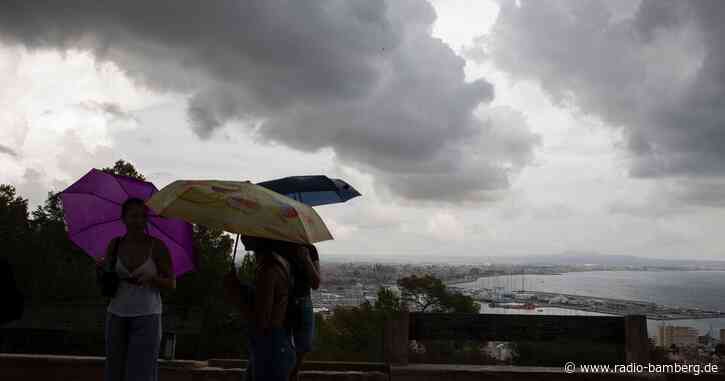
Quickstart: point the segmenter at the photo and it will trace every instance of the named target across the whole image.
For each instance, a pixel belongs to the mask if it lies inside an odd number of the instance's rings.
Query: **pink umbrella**
[[[92,257],[103,256],[111,239],[126,234],[126,229],[121,219],[121,205],[130,198],[148,199],[159,190],[151,183],[128,177],[108,174],[96,169],[92,169],[80,179],[63,191],[60,196],[62,201],[66,224],[70,239]],[[164,242],[170,253],[176,277],[195,269],[195,259],[193,253],[192,225],[182,220],[161,217],[148,208],[148,233]]]

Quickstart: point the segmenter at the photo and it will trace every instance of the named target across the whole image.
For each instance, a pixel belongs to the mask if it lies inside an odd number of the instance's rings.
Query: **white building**
[[[668,326],[663,325],[658,327],[656,338],[656,346],[667,348],[672,345],[681,346],[695,346],[698,342],[698,331],[695,329],[690,327]]]

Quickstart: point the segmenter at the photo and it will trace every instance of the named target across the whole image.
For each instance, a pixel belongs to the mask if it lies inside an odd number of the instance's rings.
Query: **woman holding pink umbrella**
[[[121,218],[127,229],[127,234],[111,239],[105,256],[97,261],[98,265],[115,272],[119,280],[108,307],[106,326],[106,356],[105,381],[143,380],[154,381],[158,379],[157,361],[160,347],[162,303],[160,293],[160,289],[175,289],[176,283],[171,258],[164,242],[147,234],[147,211],[143,200],[131,197],[122,204]]]
[[[174,289],[176,285],[175,277],[195,269],[193,246],[192,226],[185,221],[161,217],[145,206],[144,202],[159,190],[151,183],[130,177],[111,174],[93,168],[61,193],[65,222],[70,240],[96,260],[102,294],[110,299],[106,316],[106,380],[153,380],[157,380],[157,363],[161,337],[161,320],[162,306],[160,289]]]

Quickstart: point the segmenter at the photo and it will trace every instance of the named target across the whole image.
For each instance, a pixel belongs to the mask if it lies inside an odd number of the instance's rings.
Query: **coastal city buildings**
[[[657,346],[666,348],[672,345],[681,346],[693,346],[698,344],[698,331],[693,328],[689,327],[669,326],[663,325],[658,327],[656,338],[656,342]]]

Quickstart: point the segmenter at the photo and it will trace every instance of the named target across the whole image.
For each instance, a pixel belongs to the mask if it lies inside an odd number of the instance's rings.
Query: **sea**
[[[588,271],[566,273],[555,275],[524,275],[502,276],[481,278],[474,282],[459,284],[455,287],[474,289],[502,287],[506,290],[517,290],[538,291],[650,302],[662,305],[677,307],[696,308],[713,311],[725,311],[725,271]],[[659,325],[685,326],[695,328],[703,335],[709,333],[719,338],[719,329],[725,329],[725,318],[714,319],[687,319],[662,321],[656,320],[648,320],[648,334],[654,338]],[[483,304],[480,313],[569,315],[605,315],[601,314],[559,308],[543,307],[536,310],[517,310],[498,308],[493,308]]]

